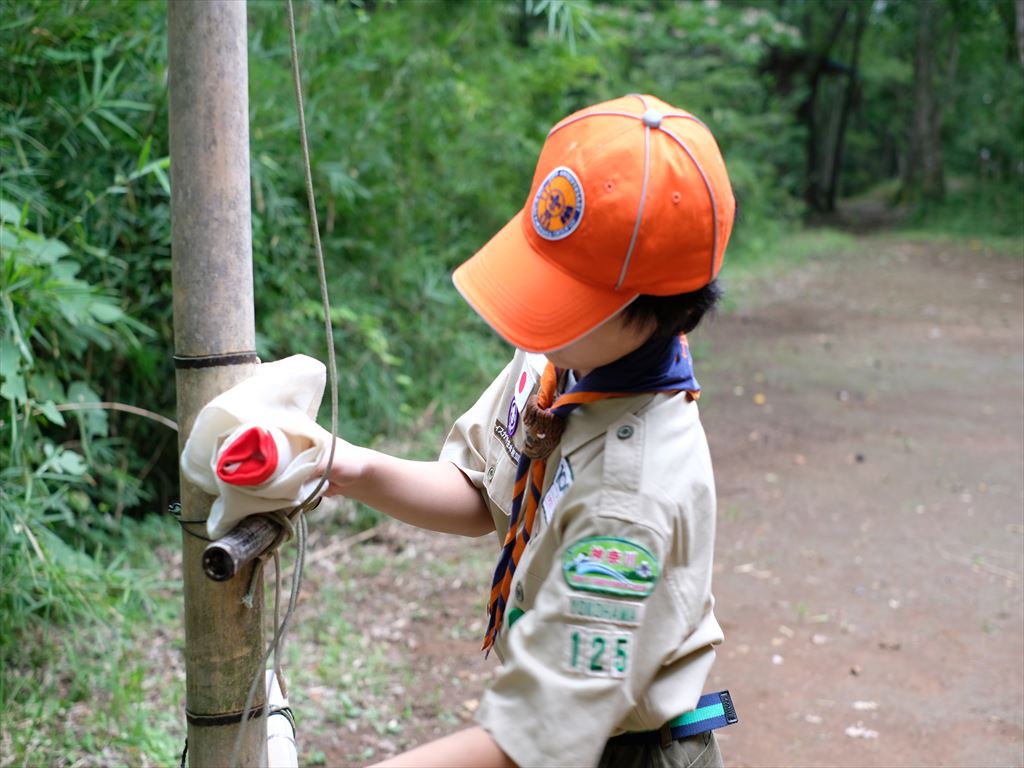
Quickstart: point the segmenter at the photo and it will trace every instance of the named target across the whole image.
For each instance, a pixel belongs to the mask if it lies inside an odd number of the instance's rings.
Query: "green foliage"
[[[90,677],[76,674],[94,667],[113,664],[127,651],[126,634],[107,637],[103,655],[87,645],[48,636],[47,625],[71,621],[109,634],[127,607],[137,611],[147,606],[151,578],[132,564],[148,550],[124,551],[124,542],[133,540],[134,521],[120,518],[120,510],[145,499],[141,478],[127,472],[123,464],[124,442],[111,433],[106,411],[79,407],[99,400],[90,382],[90,356],[135,347],[152,332],[122,312],[110,291],[80,279],[82,257],[60,240],[40,236],[23,228],[27,205],[21,211],[0,199],[0,301],[4,318],[0,340],[0,397],[4,443],[0,447],[0,650],[4,660],[3,708],[28,724],[13,734],[14,748],[26,761],[66,751],[36,731],[39,723],[82,710],[82,701],[91,700]],[[130,703],[114,697],[109,708],[94,712],[101,719],[123,717]],[[153,754],[153,736],[130,730],[141,749]],[[28,688],[35,711],[12,706]],[[129,697],[133,685],[123,680],[109,690]],[[99,732],[111,730],[113,719]]]
[[[169,321],[169,292],[150,277],[161,270],[157,243],[166,232],[167,160],[156,155],[146,127],[155,120],[150,72],[159,70],[159,42],[154,46],[142,8],[122,6],[123,18],[93,4],[4,4],[0,69],[0,336],[0,652],[4,660],[2,709],[17,720],[14,752],[26,763],[49,762],[68,748],[57,744],[40,751],[38,725],[82,706],[89,676],[74,685],[76,661],[102,659],[94,649],[68,646],[46,628],[65,622],[88,628],[112,627],[125,610],[140,610],[146,605],[151,581],[131,564],[140,554],[124,550],[133,525],[121,512],[142,508],[154,494],[146,482],[154,450],[175,442],[85,405],[102,400],[148,401],[144,393],[162,389],[155,362],[160,356],[154,329]],[[113,702],[107,716],[124,715],[127,704]],[[138,23],[129,37],[121,26],[134,14]],[[32,671],[53,670],[60,678]]]
[[[957,70],[962,74],[951,83],[948,108],[944,113],[944,147],[946,163],[951,176],[967,176],[990,190],[996,187],[1017,188],[1016,208],[1019,213],[1024,204],[1020,190],[1024,177],[1024,68],[1019,65],[1013,6],[1007,1],[980,0],[972,3],[954,3],[955,10],[948,23],[957,27]]]
[[[66,618],[92,612],[88,591],[122,588],[81,549],[86,545],[97,546],[108,543],[115,516],[108,513],[139,502],[146,495],[138,480],[117,464],[122,442],[111,433],[105,410],[75,408],[99,401],[90,379],[89,356],[138,345],[140,337],[152,336],[146,327],[124,314],[109,291],[80,279],[81,263],[71,249],[61,241],[36,235],[22,226],[24,212],[0,200],[0,310],[5,320],[0,338],[0,403],[3,407],[4,442],[0,447],[0,529],[5,545],[0,556],[4,577],[0,583],[1,646],[7,644],[20,624],[31,617]]]
[[[944,0],[939,4],[942,24],[936,50],[938,114],[943,133],[943,158],[948,178],[981,183],[990,190],[994,185],[1019,188],[1024,181],[1024,73],[1019,66],[1013,0]],[[861,58],[861,83],[843,168],[843,190],[846,195],[857,195],[875,186],[882,180],[899,176],[905,161],[913,109],[913,54],[916,32],[915,3],[875,4]],[[1012,215],[999,225],[1011,226],[1016,219]],[[1024,205],[1018,193],[1015,204]],[[951,184],[953,196],[957,198],[955,184]]]
[[[157,447],[173,461],[173,442],[164,429],[97,410],[62,410],[101,400],[143,404],[154,410],[168,410],[174,396],[165,386],[172,380],[164,349],[155,339],[168,339],[170,324],[167,246],[168,179],[164,135],[162,69],[163,47],[162,14],[151,4],[12,3],[5,6],[0,71],[0,204],[3,216],[3,274],[0,297],[5,315],[2,354],[3,441],[0,450],[5,504],[18,506],[36,522],[51,514],[50,528],[71,536],[70,542],[127,509],[138,509],[150,498],[169,495],[168,473],[152,450]]]
[[[138,505],[147,498],[140,474],[128,472],[124,440],[113,434],[105,410],[77,408],[97,401],[90,357],[133,348],[153,333],[121,311],[111,291],[80,279],[82,256],[60,240],[40,236],[23,228],[24,212],[0,200],[0,306],[4,319],[0,341],[0,396],[3,443],[0,449],[0,654],[3,658],[3,710],[20,724],[5,735],[25,764],[51,761],[52,756],[79,749],[82,735],[93,742],[90,751],[110,759],[115,755],[149,755],[168,761],[166,736],[147,724],[151,718],[132,719],[143,677],[117,674],[134,668],[131,632],[124,629],[124,612],[136,615],[137,626],[143,626],[154,583],[147,569],[147,548],[126,549],[126,542],[141,544],[142,527],[119,514],[124,507]],[[46,627],[64,623],[80,625],[83,636],[51,636]],[[52,734],[40,726],[56,719],[77,726]],[[91,688],[112,678],[116,681],[98,693]],[[104,642],[92,646],[85,638],[99,634]],[[129,726],[122,731],[114,726],[128,719]],[[101,698],[108,706],[93,708]]]
[[[180,713],[184,675],[179,636],[180,580],[171,554],[176,545],[176,525],[165,518],[150,517],[142,521],[124,519],[119,535],[109,537],[110,545],[88,557],[81,553],[69,560],[59,541],[55,548],[42,546],[87,612],[77,614],[73,632],[54,632],[51,624],[17,628],[16,643],[11,642],[12,617],[4,603],[2,659],[3,757],[11,765],[77,764],[86,766],[175,764],[186,733]],[[6,588],[10,574],[5,568],[3,575]]]

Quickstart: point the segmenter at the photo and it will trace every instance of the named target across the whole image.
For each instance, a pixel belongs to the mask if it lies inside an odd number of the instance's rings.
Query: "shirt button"
[[[634,428],[629,425],[624,425],[617,430],[616,435],[619,439],[624,440],[629,439],[634,433]]]
[[[517,601],[522,602],[524,601],[524,590],[521,583],[517,583],[515,589],[515,597]]]
[[[495,468],[496,467],[492,466],[487,470],[487,477],[488,481],[494,480],[493,479],[495,472]]]

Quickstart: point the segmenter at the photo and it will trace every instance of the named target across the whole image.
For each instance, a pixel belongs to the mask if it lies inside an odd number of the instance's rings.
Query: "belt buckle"
[[[659,730],[662,749],[667,749],[675,740],[672,733],[672,729],[669,722],[665,722]]]

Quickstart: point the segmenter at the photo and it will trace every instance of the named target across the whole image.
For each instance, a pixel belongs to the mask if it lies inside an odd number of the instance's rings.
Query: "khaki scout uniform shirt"
[[[570,415],[560,444],[548,459],[542,499],[531,538],[516,569],[495,650],[502,662],[493,686],[484,694],[476,719],[519,766],[596,765],[609,737],[628,731],[654,730],[677,715],[694,709],[714,659],[713,646],[724,638],[713,613],[711,582],[716,500],[709,452],[696,407],[684,393],[660,393],[613,399],[583,405]],[[481,491],[495,522],[500,546],[508,528],[515,472],[525,430],[519,425],[509,437],[510,408],[524,369],[535,388],[545,362],[542,356],[519,353],[452,429],[439,458],[455,463]],[[658,577],[650,594],[620,594],[594,590],[600,579],[575,579],[569,566],[582,550],[605,563],[646,557],[644,550],[656,561],[646,566]]]

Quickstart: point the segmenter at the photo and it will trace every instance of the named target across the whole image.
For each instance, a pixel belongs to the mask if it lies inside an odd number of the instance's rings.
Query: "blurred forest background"
[[[446,424],[488,379],[507,353],[452,289],[448,275],[523,205],[537,152],[550,125],[579,107],[630,92],[649,92],[691,111],[708,123],[721,144],[742,210],[723,277],[794,257],[793,237],[809,225],[849,222],[844,205],[917,230],[977,238],[1023,235],[1024,222],[1024,0],[708,0],[699,3],[662,0],[316,1],[297,6],[313,165],[334,307],[343,433],[356,442],[397,445],[420,456],[432,453]],[[0,641],[4,721],[2,763],[80,763],[75,755],[115,755],[121,763],[170,758],[179,712],[129,714],[150,685],[136,659],[147,625],[175,625],[175,588],[153,566],[154,551],[168,543],[166,508],[177,496],[176,436],[151,414],[174,415],[165,5],[158,2],[1,0],[0,5],[0,520]],[[324,346],[308,227],[283,3],[250,2],[249,24],[253,239],[259,355],[266,361],[300,352],[322,357]],[[99,726],[75,730],[39,725],[63,720],[103,682],[114,690],[84,718]],[[367,526],[372,513],[355,509],[339,526]],[[142,416],[89,403],[123,404],[153,413]],[[109,664],[122,665],[113,684]]]

